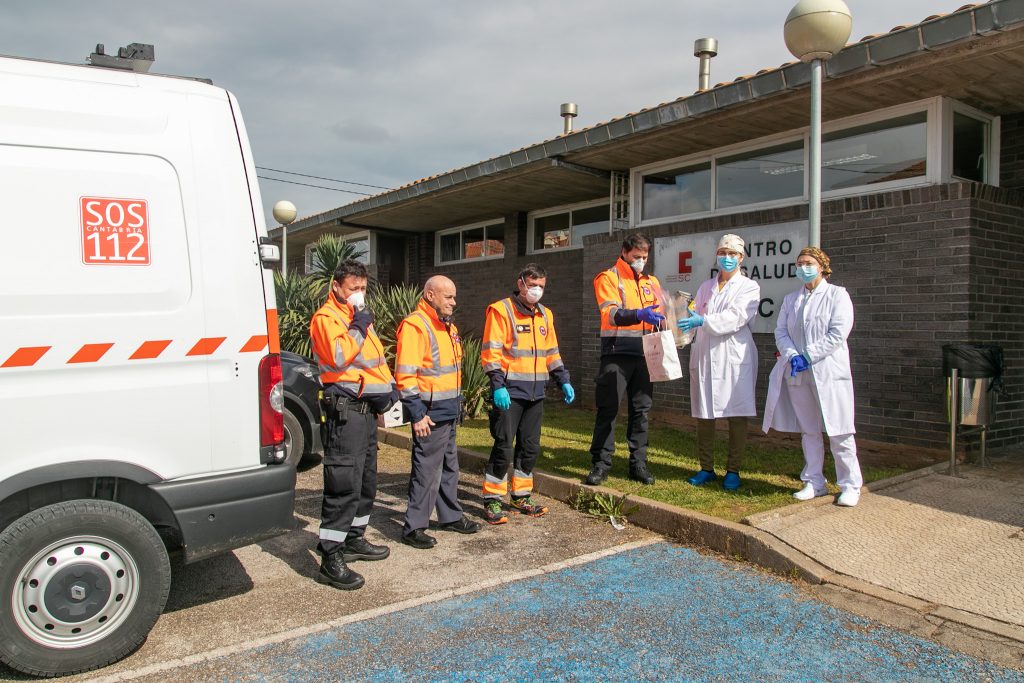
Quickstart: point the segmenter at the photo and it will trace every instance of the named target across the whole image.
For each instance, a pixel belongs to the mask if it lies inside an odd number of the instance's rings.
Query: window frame
[[[598,199],[557,206],[529,212],[527,219],[527,255],[554,253],[573,250],[579,250],[583,248],[583,244],[577,245],[572,245],[572,215],[573,211],[603,206],[607,206],[609,210],[608,229],[607,234],[611,234],[611,203],[608,197]],[[535,219],[568,212],[570,216],[570,242],[568,246],[548,248],[535,248]]]
[[[461,264],[503,259],[507,250],[504,233],[508,231],[505,218],[497,218],[440,230],[435,232],[434,255],[434,262],[436,266]],[[460,257],[459,259],[445,261],[441,260],[441,240],[442,236],[479,229],[484,229],[484,242],[488,242],[487,227],[498,226],[499,224],[503,229],[503,235],[502,239],[503,253],[494,255],[488,254],[482,256],[469,258]],[[460,237],[460,254],[464,253],[464,245]]]
[[[803,146],[804,170],[809,166],[809,126],[781,133],[636,167],[630,170],[630,228],[641,228],[686,220],[790,206],[809,200],[808,174],[803,172],[803,195],[718,209],[718,160],[724,157],[732,157],[800,140]],[[998,186],[1000,126],[999,117],[988,114],[946,97],[938,96],[827,122],[822,127],[823,135],[923,112],[926,116],[926,174],[916,177],[822,192],[822,200],[877,193],[900,189],[933,185],[958,179],[952,175],[952,143],[953,113],[957,112],[989,123],[989,157],[985,183]],[[710,204],[712,210],[643,220],[643,178],[647,174],[692,166],[710,162],[712,172]]]

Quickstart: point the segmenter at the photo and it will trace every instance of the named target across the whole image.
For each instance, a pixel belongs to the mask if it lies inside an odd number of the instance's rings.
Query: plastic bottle
[[[690,317],[692,312],[693,298],[690,293],[677,290],[672,297],[672,301],[675,317],[678,322]],[[696,333],[696,328],[685,332],[681,330],[676,326],[673,326],[674,337],[678,348],[682,348],[691,343]]]

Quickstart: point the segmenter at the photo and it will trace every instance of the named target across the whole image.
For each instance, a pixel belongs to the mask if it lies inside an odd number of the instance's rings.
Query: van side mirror
[[[280,263],[281,257],[280,247],[276,244],[264,243],[259,244],[259,250],[261,261],[266,264],[275,264]]]

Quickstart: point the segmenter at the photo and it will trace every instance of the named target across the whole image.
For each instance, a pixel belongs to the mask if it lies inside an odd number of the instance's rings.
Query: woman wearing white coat
[[[798,276],[804,284],[800,289],[787,295],[780,310],[775,335],[779,358],[770,376],[763,425],[765,433],[771,428],[781,431],[801,432],[805,466],[801,474],[805,487],[792,495],[801,501],[828,494],[823,472],[824,446],[822,430],[828,434],[836,468],[837,483],[841,491],[837,505],[851,507],[858,503],[863,481],[856,451],[854,419],[854,397],[847,339],[852,329],[854,317],[852,301],[845,288],[833,285],[825,279],[831,275],[830,262],[826,254],[816,247],[806,247],[796,260]]]
[[[727,418],[729,425],[729,451],[723,489],[736,490],[740,485],[739,473],[746,441],[748,417],[756,415],[755,386],[757,371],[757,354],[750,326],[757,314],[760,298],[760,286],[739,271],[744,257],[744,241],[738,236],[729,234],[722,237],[717,248],[718,275],[700,285],[694,300],[695,313],[677,324],[684,331],[698,329],[689,354],[691,413],[697,420],[697,449],[701,470],[688,480],[692,485],[699,486],[717,479],[714,469],[713,448],[716,418]]]

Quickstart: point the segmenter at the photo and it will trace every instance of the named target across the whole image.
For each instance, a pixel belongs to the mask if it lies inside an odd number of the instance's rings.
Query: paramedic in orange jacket
[[[416,310],[402,321],[397,330],[396,378],[404,410],[412,425],[412,465],[408,493],[408,504],[402,542],[418,549],[430,549],[436,544],[436,539],[425,532],[432,512],[436,507],[438,528],[465,534],[475,533],[481,526],[465,518],[457,497],[459,466],[456,447],[456,427],[461,415],[462,344],[456,327],[451,321],[456,302],[456,287],[449,278],[437,274],[426,281],[422,298]]]
[[[502,510],[502,500],[508,491],[508,466],[513,465],[511,505],[523,514],[536,517],[546,514],[548,508],[533,503],[531,496],[533,485],[532,472],[539,454],[545,390],[549,374],[562,390],[566,403],[571,403],[575,396],[568,372],[561,359],[551,312],[539,303],[546,285],[546,272],[540,265],[532,263],[525,266],[518,276],[512,296],[491,304],[486,311],[480,363],[490,379],[494,407],[490,414],[491,431],[494,441],[486,471],[483,492],[485,500],[485,520],[492,524],[502,524],[508,521]]]
[[[345,564],[354,560],[381,560],[389,556],[389,548],[366,541],[365,534],[376,492],[377,466],[376,416],[386,411],[398,398],[394,380],[386,363],[383,347],[372,326],[372,314],[364,307],[368,274],[365,265],[355,260],[346,260],[334,273],[328,300],[313,316],[310,326],[313,353],[318,360],[323,388],[324,430],[323,497],[318,549],[324,557],[316,581],[344,590],[352,590],[363,586],[364,578]]]
[[[659,297],[660,285],[655,277],[642,274],[648,259],[651,242],[645,235],[635,233],[628,236],[622,244],[619,258],[611,268],[598,274],[593,281],[596,300],[600,313],[601,361],[595,389],[597,413],[591,449],[593,468],[584,481],[591,486],[605,481],[612,466],[612,455],[615,449],[614,430],[618,409],[624,395],[628,396],[628,419],[626,436],[629,449],[630,479],[649,485],[654,484],[654,478],[647,469],[646,456],[648,433],[648,413],[652,404],[652,385],[643,351],[642,336],[661,329],[665,318],[659,311]]]

